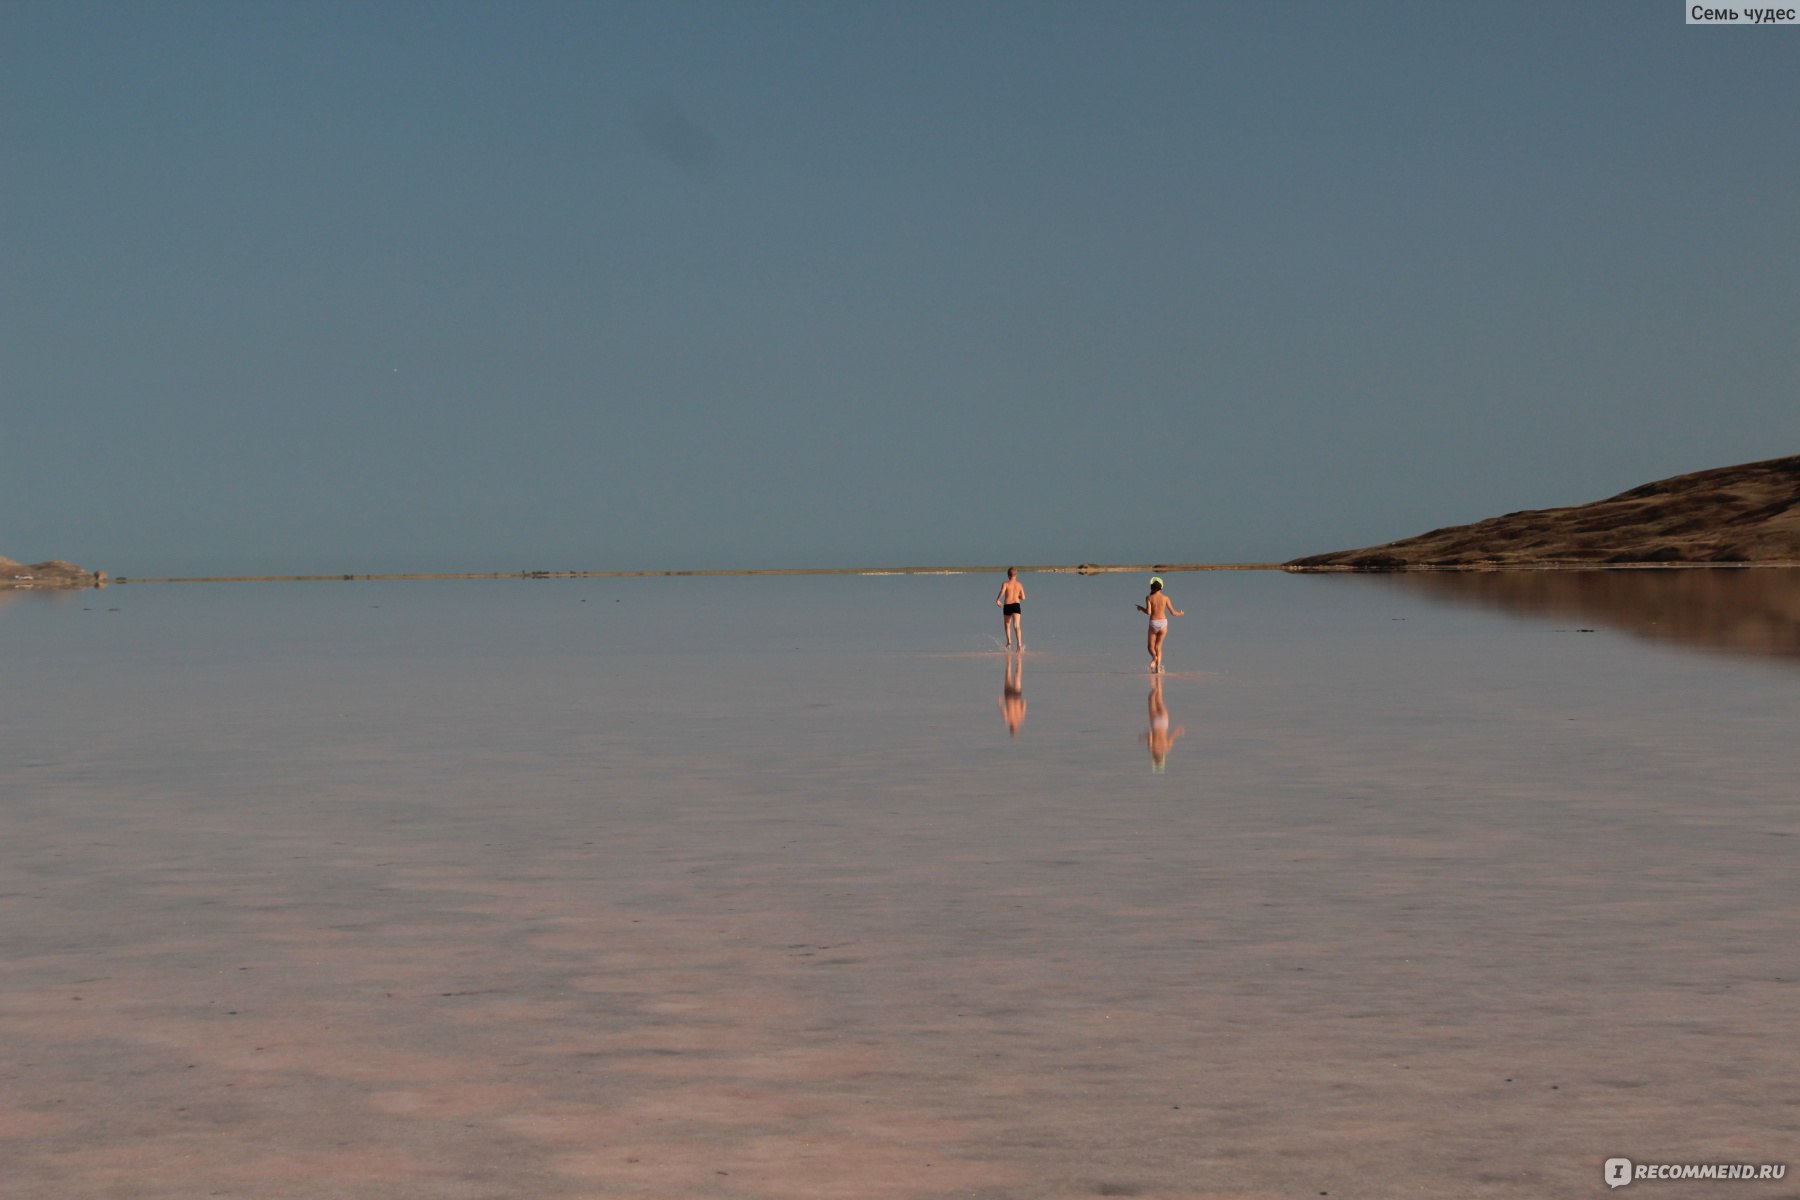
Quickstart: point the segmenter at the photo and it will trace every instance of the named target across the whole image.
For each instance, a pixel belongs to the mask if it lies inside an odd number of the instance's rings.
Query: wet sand
[[[1130,632],[1118,653],[1038,619],[1049,653],[1023,676],[1033,706],[1017,740],[993,712],[1000,663],[942,652],[759,656],[566,658],[439,647],[406,663],[314,651],[163,663],[100,688],[100,656],[9,731],[0,888],[6,915],[0,990],[0,1178],[28,1197],[1259,1197],[1600,1195],[1601,1160],[1793,1162],[1800,1069],[1800,897],[1794,892],[1794,671],[1660,653],[1623,639],[1573,639],[1421,605],[1363,586],[1349,618],[1306,638],[1277,611],[1259,642],[1254,604],[1233,612],[1176,631],[1166,704],[1188,733],[1155,776],[1141,745],[1145,690]],[[1793,1181],[1731,1184],[1735,1196],[1795,1196]],[[1291,580],[1328,598],[1367,580]],[[1659,1184],[1658,1197],[1702,1196],[1715,1185]]]

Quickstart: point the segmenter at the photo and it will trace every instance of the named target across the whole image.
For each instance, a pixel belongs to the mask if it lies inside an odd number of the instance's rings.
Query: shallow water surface
[[[1791,652],[1734,634],[1643,639],[1642,619],[1714,631],[1743,621],[1669,616],[1682,598],[1613,572],[1546,600],[1488,584],[1224,573],[1176,575],[1166,678],[1145,674],[1139,579],[1028,575],[1023,661],[999,653],[998,578],[933,576],[125,587],[0,600],[0,1177],[31,1197],[1196,1197],[1599,1194],[1602,1160],[1793,1162],[1800,1055],[1800,897],[1794,886],[1800,673]],[[1759,613],[1792,600],[1794,575],[1757,573]],[[1734,1184],[1746,1196],[1791,1195],[1791,1185]]]

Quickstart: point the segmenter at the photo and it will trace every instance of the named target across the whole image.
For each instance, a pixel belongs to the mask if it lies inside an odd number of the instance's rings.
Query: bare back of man
[[[1022,631],[1022,605],[1025,599],[1025,590],[1017,578],[1017,568],[1010,568],[994,603],[1002,608],[1003,624],[1007,650],[1023,650]]]

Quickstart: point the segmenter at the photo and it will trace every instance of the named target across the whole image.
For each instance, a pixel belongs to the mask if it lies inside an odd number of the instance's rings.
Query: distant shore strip
[[[811,568],[672,569],[658,570],[529,570],[510,572],[301,574],[289,575],[224,575],[168,577],[112,577],[108,584],[144,584],[373,581],[476,581],[778,576],[869,576],[1003,574],[1008,565]],[[1017,565],[1021,573],[1089,575],[1144,572],[1277,571],[1305,574],[1381,574],[1431,572],[1609,571],[1736,570],[1764,567],[1800,568],[1800,561],[1713,563],[1664,562],[1606,563],[1551,560],[1519,563],[1416,564],[1374,570],[1350,566],[1301,566],[1278,562],[1252,563]]]
[[[333,581],[485,581],[535,579],[587,579],[690,577],[950,575],[1004,573],[1011,564],[1002,565],[817,568],[667,569],[663,570],[531,570],[506,572],[418,573],[370,573],[156,577],[112,577],[111,584],[144,583],[328,582]],[[1281,563],[1235,563],[1227,564],[1129,564],[1017,565],[1019,572],[1077,574],[1081,575],[1154,571],[1158,572],[1283,570]]]

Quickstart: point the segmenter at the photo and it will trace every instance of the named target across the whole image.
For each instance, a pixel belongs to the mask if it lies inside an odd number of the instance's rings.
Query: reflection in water
[[[1017,736],[1025,718],[1027,705],[1022,689],[1022,655],[1010,654],[1006,656],[1005,673],[1003,679],[1003,690],[999,699],[999,706],[1011,735]]]
[[[0,610],[18,602],[22,608],[29,606],[54,606],[67,605],[77,600],[81,600],[81,607],[91,607],[95,598],[89,594],[92,589],[15,587],[0,588]]]
[[[1153,770],[1159,773],[1164,770],[1166,758],[1175,741],[1185,734],[1185,728],[1180,726],[1171,728],[1170,718],[1163,696],[1163,676],[1159,673],[1153,674],[1148,700],[1149,728],[1144,737],[1153,761]]]
[[[1800,1078],[1800,911],[1791,852],[1800,837],[1792,670],[1678,659],[1617,638],[1551,637],[1487,609],[1455,609],[1442,639],[1384,623],[1426,602],[1363,578],[1242,572],[1207,580],[1210,672],[1147,679],[1118,626],[1118,595],[1076,575],[1034,580],[1059,613],[1036,735],[997,747],[980,699],[991,666],[944,635],[980,584],[967,578],[774,577],[450,584],[128,586],[121,594],[19,597],[0,616],[0,886],[6,893],[0,996],[0,1158],[17,1197],[550,1197],[1192,1197],[1197,1161],[1216,1195],[1341,1195],[1378,1168],[1398,1195],[1595,1195],[1598,1159],[1618,1135],[1703,1158],[1728,1135],[1744,1162],[1792,1159],[1792,1116],[1771,1098]],[[1176,700],[1201,734],[1171,778],[1121,780],[1169,749]],[[1008,663],[999,697],[1023,699],[1021,669]],[[1148,737],[1130,702],[1148,684]]]
[[[1435,600],[1497,608],[1522,615],[1557,616],[1601,623],[1638,635],[1717,651],[1800,659],[1800,569],[1774,567],[1642,570],[1449,572],[1402,573],[1382,577]]]

